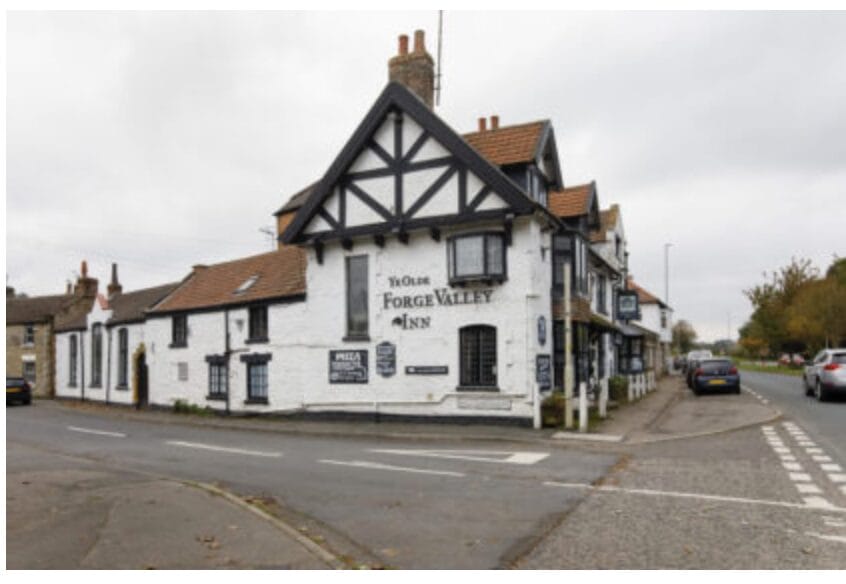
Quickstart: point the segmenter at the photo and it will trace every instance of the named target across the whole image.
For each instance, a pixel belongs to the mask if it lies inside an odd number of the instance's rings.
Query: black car
[[[740,376],[737,368],[730,359],[705,359],[699,362],[696,369],[693,374],[692,391],[698,395],[703,392],[710,391],[727,391],[738,394],[741,392],[740,383]]]
[[[32,394],[31,386],[29,384],[24,378],[8,377],[6,379],[6,404],[15,403],[15,402],[27,405],[31,404]]]

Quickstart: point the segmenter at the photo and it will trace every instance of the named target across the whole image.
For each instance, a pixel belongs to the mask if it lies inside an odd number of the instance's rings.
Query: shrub
[[[628,401],[628,380],[626,377],[619,375],[614,375],[609,380],[609,399],[620,403]]]
[[[541,405],[542,423],[544,427],[559,427],[563,426],[565,418],[565,412],[566,400],[562,391],[555,391],[550,394],[542,401]]]

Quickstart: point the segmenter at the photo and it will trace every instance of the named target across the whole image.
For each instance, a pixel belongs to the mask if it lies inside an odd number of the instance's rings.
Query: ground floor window
[[[573,357],[575,380],[574,391],[578,393],[579,383],[589,383],[590,371],[590,349],[588,329],[588,324],[573,322]]]
[[[496,328],[491,326],[471,326],[460,329],[460,386],[464,388],[495,388],[497,384],[497,359]]]
[[[553,324],[553,357],[554,379],[554,388],[563,390],[565,383],[564,377],[565,361],[565,337],[564,335],[565,329],[563,321],[555,321]]]
[[[225,398],[228,390],[228,372],[225,360],[221,359],[209,359],[209,374],[208,399],[221,399]]]
[[[24,379],[32,384],[36,383],[36,361],[24,361],[23,364],[23,375]]]
[[[77,378],[78,346],[77,335],[71,335],[69,339],[69,378],[68,385],[74,388],[77,384]]]
[[[268,403],[268,363],[271,359],[271,353],[265,353],[263,354],[250,354],[241,356],[241,361],[246,364],[246,390],[247,394],[246,399],[246,403],[259,403],[264,404]]]

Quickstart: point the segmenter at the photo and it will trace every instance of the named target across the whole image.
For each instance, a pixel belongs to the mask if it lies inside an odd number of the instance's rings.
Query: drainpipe
[[[563,268],[564,302],[564,373],[565,395],[565,428],[569,429],[573,427],[574,418],[573,411],[573,393],[574,385],[572,349],[571,280],[571,266],[569,262],[564,262]]]
[[[79,331],[79,339],[80,379],[81,397],[81,401],[85,402],[85,356],[84,345],[85,347],[84,331]]]
[[[106,387],[106,404],[110,404],[110,383],[111,361],[112,339],[112,332],[111,328],[107,328],[107,364]]]
[[[229,310],[227,307],[224,312],[225,323],[225,340],[224,359],[226,375],[226,386],[225,390],[226,400],[226,407],[225,412],[228,417],[230,414],[230,358],[231,351],[230,342],[229,319]]]

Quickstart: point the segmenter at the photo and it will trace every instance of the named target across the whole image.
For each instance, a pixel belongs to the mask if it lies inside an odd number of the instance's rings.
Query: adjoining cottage
[[[107,295],[96,294],[87,311],[57,319],[56,332],[56,397],[129,405],[143,405],[147,403],[148,388],[145,361],[145,311],[175,289],[177,284],[173,283],[124,293],[117,274],[117,265],[112,263],[112,277],[107,289]]]

